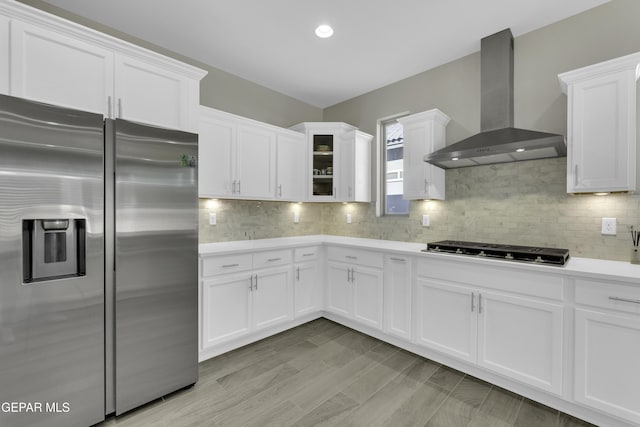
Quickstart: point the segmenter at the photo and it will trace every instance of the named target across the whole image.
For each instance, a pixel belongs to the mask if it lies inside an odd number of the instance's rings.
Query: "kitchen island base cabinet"
[[[576,347],[575,352],[575,401],[628,420],[640,426],[640,316],[633,316],[609,313],[577,308],[575,312]]]

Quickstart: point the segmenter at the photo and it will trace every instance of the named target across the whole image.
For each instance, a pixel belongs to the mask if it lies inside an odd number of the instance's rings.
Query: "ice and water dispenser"
[[[29,219],[23,221],[23,282],[28,283],[59,278],[86,275],[86,219]]]

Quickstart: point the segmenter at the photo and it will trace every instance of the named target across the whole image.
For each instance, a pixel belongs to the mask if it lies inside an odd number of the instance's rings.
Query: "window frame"
[[[376,145],[376,217],[389,216],[397,217],[410,215],[408,213],[400,213],[396,214],[390,213],[386,213],[386,152],[385,129],[385,124],[411,114],[410,110],[384,117],[377,120]]]

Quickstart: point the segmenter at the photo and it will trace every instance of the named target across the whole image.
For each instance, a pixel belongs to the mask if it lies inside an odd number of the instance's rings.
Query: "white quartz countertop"
[[[314,245],[329,244],[347,246],[363,249],[401,253],[435,259],[445,259],[476,264],[490,265],[498,268],[503,267],[508,268],[550,273],[596,279],[626,281],[640,286],[640,265],[635,265],[628,262],[571,257],[563,267],[555,266],[532,264],[500,260],[461,256],[449,254],[423,252],[427,244],[417,243],[327,235],[302,236],[238,241],[200,244],[198,249],[201,257],[260,250],[291,248]]]

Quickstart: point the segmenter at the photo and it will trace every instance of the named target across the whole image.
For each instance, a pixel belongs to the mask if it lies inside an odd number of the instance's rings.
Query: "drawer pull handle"
[[[301,255],[304,257],[312,256],[315,254],[313,253],[305,253]]]
[[[637,304],[640,304],[640,300],[633,299],[629,299],[617,297],[610,296],[609,299],[615,301],[625,302]]]
[[[232,264],[222,265],[222,268],[226,268],[237,267],[240,265],[236,263],[234,264]]]
[[[355,256],[351,256],[347,255],[346,257],[345,255],[345,258],[353,260],[355,260],[358,258]]]
[[[405,262],[405,259],[403,258],[390,257],[390,260],[395,261],[401,262]]]
[[[279,261],[282,259],[280,258],[271,258],[267,260],[269,261],[267,262],[272,262]]]

